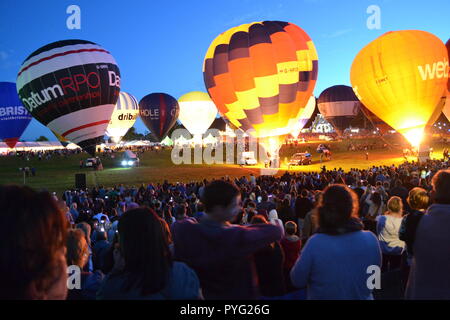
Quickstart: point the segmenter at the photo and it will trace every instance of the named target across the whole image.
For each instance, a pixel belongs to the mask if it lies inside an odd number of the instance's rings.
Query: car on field
[[[136,154],[130,150],[125,150],[124,154],[123,152],[123,157],[121,163],[122,166],[125,167],[129,167],[138,166],[140,161]]]
[[[308,165],[312,163],[311,154],[306,152],[304,153],[296,153],[292,156],[290,160],[289,159],[288,167],[292,166],[303,165]]]

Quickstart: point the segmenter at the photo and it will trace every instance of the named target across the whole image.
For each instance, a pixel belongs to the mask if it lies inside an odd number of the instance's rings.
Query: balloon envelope
[[[11,82],[0,82],[0,139],[4,141],[10,148],[14,148],[17,142],[29,124],[32,119],[32,116],[22,104],[17,94],[16,88],[16,84]]]
[[[33,52],[23,63],[17,77],[17,92],[24,105],[36,119],[53,131],[65,138],[77,144],[92,155],[95,155],[95,146],[102,141],[120,92],[120,71],[112,55],[102,47],[92,42],[83,40],[64,40],[49,44]]]
[[[379,129],[379,133],[383,134],[387,133],[389,130],[393,130],[393,128],[391,127],[374,114],[362,104],[360,104],[360,108],[365,117],[372,125],[375,129]]]
[[[296,123],[290,133],[295,138],[297,138],[300,132],[308,122],[313,114],[316,107],[316,99],[313,94],[308,101],[308,102],[304,109],[303,108],[300,114],[299,113],[298,119]]]
[[[178,118],[180,108],[176,99],[168,94],[162,93],[152,93],[141,99],[139,103],[139,112],[142,120],[147,127],[156,138],[158,141],[162,141],[176,122]]]
[[[122,91],[119,95],[119,99],[118,99],[106,131],[106,135],[112,138],[117,144],[121,139],[134,124],[136,122],[139,112],[139,106],[137,101],[135,97],[128,93]]]
[[[221,34],[212,42],[205,56],[203,68],[205,86],[214,102],[222,115],[229,119],[234,126],[250,133],[256,137],[268,137],[288,134],[297,121],[297,117],[306,104],[312,93],[317,79],[318,69],[318,59],[315,47],[309,36],[300,28],[292,23],[276,21],[264,21],[247,24],[232,28]]]
[[[339,135],[342,135],[345,129],[349,127],[351,122],[357,115],[360,109],[360,102],[354,93],[351,87],[343,85],[337,85],[326,89],[321,93],[318,99],[318,107],[320,112],[325,118],[334,128]]]
[[[63,147],[65,147],[71,142],[69,141],[60,135],[53,131],[52,132],[56,137]]]
[[[406,30],[386,33],[370,43],[359,52],[353,62],[351,69],[351,82],[356,95],[365,106],[378,117],[402,134],[413,146],[419,146],[425,127],[435,112],[447,84],[448,70],[448,55],[444,44],[439,38],[427,32],[416,30]]]
[[[448,119],[450,119],[450,75],[447,82],[447,87],[446,100],[445,105],[443,109],[443,112],[447,118]],[[447,51],[449,59],[450,62],[450,39],[449,39],[446,44]]]
[[[217,108],[207,93],[198,91],[193,91],[185,94],[178,99],[178,101],[180,108],[179,119],[186,129],[193,135],[201,135],[206,132],[213,122],[217,115]]]

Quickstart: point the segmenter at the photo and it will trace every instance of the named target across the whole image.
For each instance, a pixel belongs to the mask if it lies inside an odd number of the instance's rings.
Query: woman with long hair
[[[323,192],[317,208],[319,229],[308,241],[304,247],[290,274],[293,285],[298,288],[307,288],[308,299],[373,299],[371,291],[367,285],[370,274],[367,273],[369,266],[381,266],[381,253],[377,238],[373,233],[362,230],[363,226],[358,217],[359,204],[355,192],[346,186],[342,185],[329,185]]]
[[[153,300],[172,299],[200,299],[201,295],[199,281],[194,271],[182,263],[173,261],[169,246],[169,239],[166,227],[154,211],[148,208],[141,207],[126,211],[119,221],[118,229],[119,247],[120,256],[114,258],[122,268],[115,268],[105,279],[97,295],[97,299],[149,299]]]
[[[85,237],[84,232],[80,229],[69,229],[66,241],[66,258],[68,267],[76,266],[81,270],[85,267],[89,260],[89,247]],[[71,288],[68,293],[67,300],[95,300],[97,291],[103,278],[103,274],[99,271],[91,272],[82,271],[80,275],[80,288]]]
[[[67,219],[58,207],[52,196],[47,192],[37,192],[26,186],[0,186],[0,202],[2,206],[0,213],[0,233],[2,237],[0,244],[0,300],[11,299],[40,299],[65,299],[67,295],[67,280],[65,250],[66,237],[68,225]]]

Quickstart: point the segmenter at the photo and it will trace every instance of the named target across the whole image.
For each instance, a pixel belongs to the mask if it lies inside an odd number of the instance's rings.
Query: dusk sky
[[[350,85],[350,67],[355,56],[366,44],[388,31],[411,29],[417,29],[431,32],[446,42],[450,36],[449,22],[450,0],[413,1],[409,0],[288,0],[278,1],[274,0],[182,1],[134,1],[112,0],[108,1],[54,0],[21,2],[10,0],[0,0],[0,81],[16,81],[17,73],[23,60],[36,49],[51,42],[66,39],[81,39],[96,42],[111,52],[119,65],[122,77],[122,90],[132,94],[139,100],[151,92],[165,92],[177,98],[190,91],[206,91],[203,80],[202,69],[203,58],[210,43],[220,33],[234,26],[255,21],[272,20],[292,22],[306,31],[315,43],[319,57],[319,74],[314,93],[317,97],[327,87],[339,84]],[[51,140],[57,140],[46,127],[33,120],[21,139],[32,140],[43,134]],[[67,7],[73,4],[81,8],[81,30],[68,30],[66,21],[70,14],[66,13]],[[372,15],[366,12],[370,5],[377,5],[381,11],[381,28],[373,30],[367,27],[367,19]],[[144,133],[147,129],[139,119],[135,126],[138,132]]]

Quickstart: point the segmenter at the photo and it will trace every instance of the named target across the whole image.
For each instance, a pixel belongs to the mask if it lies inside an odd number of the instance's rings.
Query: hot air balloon
[[[15,83],[7,82],[0,82],[0,137],[10,148],[14,148],[19,139],[31,121],[32,117],[22,104],[17,94]]]
[[[69,141],[57,133],[53,131],[52,132],[56,137],[63,147],[67,147],[67,145],[71,142]]]
[[[61,136],[75,143],[92,155],[94,155],[96,145],[102,141],[120,92],[120,71],[112,55],[102,47],[92,42],[83,40],[64,40],[49,44],[33,52],[23,63],[17,76],[17,90],[22,103],[36,119]]]
[[[365,117],[372,125],[375,129],[378,129],[381,134],[384,134],[391,130],[393,130],[390,126],[374,114],[362,104],[360,104],[360,108]]]
[[[178,99],[179,107],[180,105],[179,119],[183,125],[194,137],[196,143],[200,141],[202,135],[206,132],[213,122],[217,115],[217,108],[207,93],[198,91],[194,91],[185,94]]]
[[[313,94],[308,101],[308,102],[304,109],[302,109],[298,117],[297,116],[298,120],[296,124],[295,124],[290,132],[293,137],[297,138],[300,132],[305,126],[306,125],[313,114],[316,107],[316,99]]]
[[[269,138],[260,140],[269,150],[271,145],[279,149],[280,136],[288,134],[311,95],[317,79],[318,69],[318,59],[315,47],[309,36],[300,28],[292,23],[276,21],[264,21],[247,24],[232,28],[221,34],[212,42],[205,56],[203,68],[205,86],[221,114],[228,118],[233,125],[259,138]],[[273,150],[277,155],[279,150]]]
[[[120,93],[108,126],[106,131],[106,135],[112,138],[112,139],[117,144],[132,126],[133,126],[137,119],[139,112],[139,106],[137,101],[135,97],[128,93],[122,91]]]
[[[354,91],[362,103],[378,117],[402,134],[413,146],[418,147],[422,139],[425,127],[435,112],[447,84],[448,70],[448,55],[445,46],[441,40],[428,32],[416,30],[405,30],[386,33],[370,43],[359,52],[353,62],[351,69],[351,82]]]
[[[354,93],[351,87],[343,85],[337,85],[325,89],[320,95],[318,99],[318,107],[320,112],[325,118],[334,128],[341,137],[345,129],[349,127],[351,122],[357,115],[360,109],[360,102]]]
[[[444,115],[448,118],[446,119],[450,119],[450,75],[447,82],[447,84],[446,101],[443,110]],[[449,39],[446,44],[449,60],[450,62],[450,39]]]
[[[180,108],[176,99],[168,94],[162,93],[152,93],[141,99],[139,103],[139,112],[142,120],[147,127],[159,142],[163,140],[174,125],[178,117]]]

